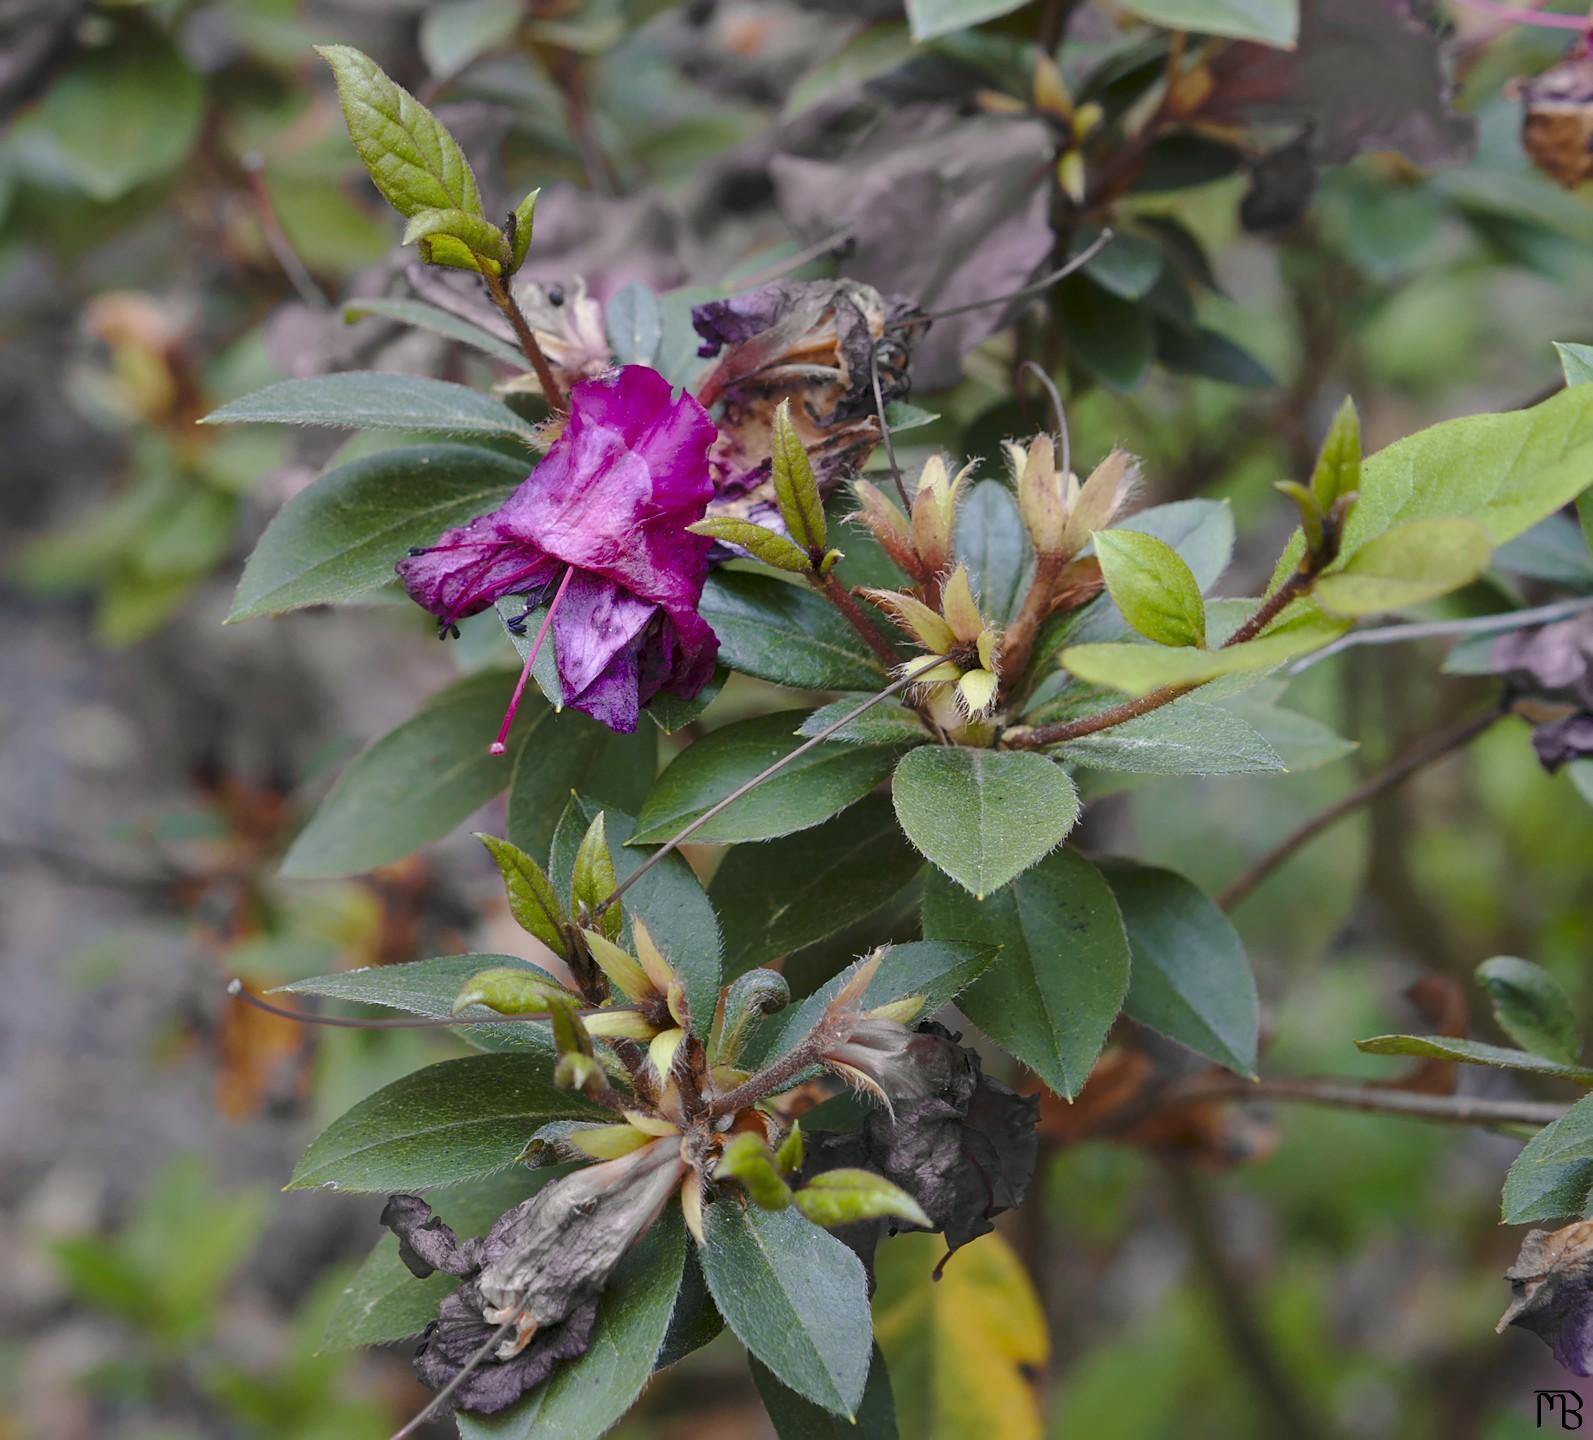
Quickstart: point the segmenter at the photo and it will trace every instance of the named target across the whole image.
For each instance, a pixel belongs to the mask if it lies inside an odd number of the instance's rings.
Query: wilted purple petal
[[[1580,1377],[1593,1376],[1593,1222],[1582,1221],[1552,1232],[1534,1229],[1527,1234],[1517,1259],[1505,1273],[1514,1297],[1496,1327],[1499,1331],[1516,1324],[1538,1335],[1548,1344],[1561,1364]]]
[[[1593,713],[1582,712],[1535,728],[1532,739],[1533,748],[1541,764],[1551,773],[1570,762],[1593,758]]]

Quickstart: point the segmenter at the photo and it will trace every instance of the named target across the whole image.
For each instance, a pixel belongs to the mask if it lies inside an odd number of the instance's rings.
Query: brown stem
[[[1039,627],[1050,611],[1057,583],[1067,559],[1058,553],[1042,553],[1037,556],[1035,572],[1019,612],[1002,636],[1000,663],[1004,686],[1009,689],[1023,678],[1028,668]]]
[[[498,275],[484,268],[481,273],[489,294],[511,326],[521,347],[537,377],[550,411],[562,410],[565,406],[565,398],[549,363],[511,290]]]
[[[1172,1212],[1181,1229],[1194,1263],[1212,1297],[1234,1359],[1249,1378],[1258,1399],[1271,1415],[1271,1430],[1303,1440],[1324,1440],[1329,1434],[1295,1388],[1255,1310],[1252,1281],[1240,1272],[1224,1243],[1204,1180],[1190,1170],[1168,1163],[1164,1168]]]
[[[1216,897],[1220,907],[1231,910],[1247,898],[1274,871],[1317,836],[1354,811],[1392,789],[1418,771],[1469,744],[1488,729],[1507,712],[1499,706],[1484,711],[1447,730],[1436,733],[1339,800],[1310,819],[1258,859]]]
[[[900,657],[887,640],[871,623],[853,598],[849,590],[830,573],[820,577],[810,574],[809,578],[848,622],[886,667],[888,672],[900,664]]]
[[[812,1035],[780,1060],[775,1061],[732,1090],[716,1098],[710,1108],[710,1115],[715,1117],[735,1113],[756,1103],[767,1096],[787,1088],[803,1072],[818,1062],[820,1051],[818,1039]]]
[[[1296,598],[1309,591],[1314,578],[1313,572],[1302,569],[1294,572],[1262,604],[1251,617],[1224,642],[1223,648],[1245,643],[1258,637]]]
[[[1427,1093],[1317,1079],[1265,1079],[1255,1083],[1236,1078],[1196,1085],[1168,1102],[1171,1107],[1222,1099],[1292,1102],[1370,1113],[1388,1114],[1432,1122],[1484,1126],[1507,1125],[1541,1127],[1564,1116],[1567,1106],[1549,1103]]]

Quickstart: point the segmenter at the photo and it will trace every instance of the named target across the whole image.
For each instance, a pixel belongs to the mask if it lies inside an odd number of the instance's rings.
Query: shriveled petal
[[[639,710],[637,653],[643,633],[660,607],[636,596],[601,575],[576,570],[554,618],[554,635],[559,677],[567,702],[622,732],[634,731]]]
[[[539,591],[557,577],[560,566],[537,546],[506,530],[501,521],[502,510],[472,519],[467,525],[445,532],[434,546],[419,550],[400,560],[395,568],[412,599],[446,625],[491,607],[501,596]],[[515,493],[521,496],[535,481],[534,474]],[[513,495],[504,509],[515,502]]]

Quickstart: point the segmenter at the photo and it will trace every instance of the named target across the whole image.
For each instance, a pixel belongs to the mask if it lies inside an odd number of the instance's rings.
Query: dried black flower
[[[1513,1299],[1496,1326],[1498,1332],[1517,1324],[1544,1339],[1562,1365],[1578,1376],[1593,1376],[1593,1221],[1582,1221],[1553,1232],[1534,1229],[1527,1234],[1515,1263],[1504,1273],[1512,1288]]]
[[[415,1355],[415,1371],[424,1384],[438,1390],[454,1379],[502,1324],[513,1320],[515,1329],[491,1357],[466,1376],[453,1398],[458,1409],[494,1414],[545,1380],[561,1362],[583,1355],[595,1326],[600,1295],[618,1262],[647,1229],[678,1186],[685,1171],[678,1139],[663,1138],[617,1159],[592,1165],[559,1179],[499,1217],[484,1238],[461,1241],[419,1196],[392,1195],[380,1218],[399,1238],[401,1258],[422,1279],[439,1269],[466,1282],[442,1303],[437,1320],[425,1332]]]
[[[1535,629],[1508,633],[1494,642],[1490,654],[1490,667],[1504,678],[1515,697],[1538,703],[1539,708],[1529,713],[1535,724],[1533,745],[1542,766],[1551,772],[1570,761],[1593,757],[1593,614],[1586,614]]]

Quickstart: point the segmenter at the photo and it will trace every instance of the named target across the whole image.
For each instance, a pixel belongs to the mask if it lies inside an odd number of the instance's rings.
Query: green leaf
[[[1128,773],[1169,774],[1229,774],[1278,772],[1287,768],[1284,759],[1250,721],[1228,709],[1188,696],[1132,720],[1060,746],[1050,752],[1063,762]]]
[[[246,564],[228,621],[278,614],[310,605],[348,603],[394,582],[394,565],[411,547],[433,543],[442,532],[500,505],[525,478],[527,465],[493,450],[446,443],[385,450],[335,467],[290,499],[270,522]]]
[[[1508,1171],[1502,1197],[1502,1218],[1507,1225],[1586,1215],[1593,1206],[1593,1117],[1593,1095],[1578,1101],[1559,1119],[1550,1123],[1528,1142]]]
[[[809,588],[766,575],[720,570],[709,575],[698,610],[720,638],[719,661],[742,674],[793,688],[819,690],[878,690],[888,681],[879,659],[837,611]]]
[[[909,996],[923,997],[920,1018],[928,1018],[960,994],[981,975],[998,955],[994,947],[943,941],[923,941],[892,945],[861,1000],[862,1007],[869,1010]],[[747,1044],[742,1062],[751,1068],[765,1064],[789,1051],[810,1032],[829,1003],[865,960],[860,958],[792,1009],[783,1011],[766,1021]]]
[[[817,1174],[792,1196],[797,1209],[812,1223],[829,1228],[868,1220],[897,1219],[927,1230],[933,1230],[933,1223],[914,1198],[873,1171],[855,1168],[841,1168]]]
[[[671,854],[638,879],[621,900],[624,920],[620,943],[634,953],[631,937],[631,918],[640,917],[660,950],[684,979],[695,1031],[705,1034],[717,1004],[720,985],[720,933],[717,918],[691,867],[677,854]],[[573,878],[574,858],[579,842],[598,810],[602,808],[617,878],[622,882],[649,857],[646,851],[629,847],[636,821],[616,808],[600,806],[588,796],[572,797],[555,833],[549,869],[554,886],[567,894]]]
[[[337,1119],[311,1143],[295,1169],[287,1189],[330,1188],[354,1191],[408,1190],[453,1184],[501,1170],[515,1163],[538,1127],[555,1120],[606,1120],[610,1113],[574,1092],[555,1088],[544,1058],[524,1055],[478,1055],[429,1066],[377,1091]]]
[[[1155,330],[1153,314],[1147,303],[1124,300],[1080,274],[1063,283],[1059,291],[1065,339],[1077,361],[1109,388],[1123,393],[1137,388],[1148,374],[1155,352]]]
[[[1480,964],[1475,975],[1491,999],[1496,1022],[1522,1047],[1553,1060],[1573,1065],[1582,1051],[1581,1026],[1569,1000],[1559,983],[1543,968],[1518,957],[1497,956]]]
[[[825,743],[820,743],[693,833],[696,841],[724,843],[774,838],[816,825],[861,799],[890,773],[899,752],[893,747]],[[804,712],[784,711],[726,725],[678,754],[659,778],[638,816],[633,845],[664,843],[702,813],[774,763],[807,743],[794,733]]]
[[[623,1261],[601,1297],[597,1323],[587,1350],[578,1358],[560,1365],[546,1382],[509,1409],[494,1416],[456,1415],[461,1440],[597,1440],[631,1408],[651,1374],[664,1343],[681,1289],[687,1254],[685,1231],[677,1207],[671,1205]]]
[[[756,559],[775,568],[801,575],[811,573],[814,567],[809,555],[784,535],[750,521],[726,516],[708,518],[686,527],[693,533],[709,537],[744,550]]]
[[[1575,499],[1593,477],[1593,388],[1576,384],[1534,407],[1497,414],[1477,415],[1441,423],[1385,447],[1363,463],[1360,495],[1346,526],[1340,553],[1347,558],[1370,540],[1404,520],[1458,517],[1482,524],[1495,546],[1515,537]],[[1279,562],[1274,578],[1289,574],[1299,560],[1300,541],[1297,535]]]
[[[888,1369],[877,1345],[872,1354],[866,1387],[854,1421],[836,1417],[783,1385],[774,1374],[753,1355],[748,1357],[753,1378],[778,1440],[897,1440],[898,1432]]]
[[[69,63],[47,93],[37,114],[38,127],[50,138],[52,156],[73,184],[95,201],[107,203],[120,199],[137,185],[175,169],[188,154],[199,133],[205,106],[204,80],[169,41],[149,26],[121,25],[114,42],[86,52],[75,47],[65,58]]]
[[[984,614],[1000,624],[1014,619],[1027,591],[1034,564],[1033,552],[1010,488],[996,481],[985,481],[972,486],[959,512],[954,542],[957,558],[967,566],[970,582]]]
[[[1118,230],[1106,245],[1085,265],[1084,270],[1096,284],[1122,299],[1135,300],[1143,298],[1154,286],[1166,265],[1162,248],[1144,236]],[[1069,259],[1078,256],[1099,239],[1102,231],[1094,226],[1073,231]]]
[[[1254,690],[1215,707],[1238,717],[1253,729],[1278,756],[1284,769],[1291,773],[1299,773],[1327,765],[1355,751],[1358,742],[1347,739],[1311,717],[1278,706],[1273,698],[1263,697],[1264,686],[1258,685]],[[1186,702],[1180,701],[1169,707],[1175,709]]]
[[[578,711],[560,712],[555,723],[540,727],[536,744],[523,745],[514,758],[507,802],[507,834],[518,846],[532,854],[546,853],[572,791],[630,814],[643,802],[657,775],[657,735],[648,727],[629,734],[616,734]]]
[[[604,312],[607,335],[616,365],[637,364],[651,366],[656,358],[662,337],[662,318],[656,295],[646,285],[630,280],[607,301]]]
[[[470,346],[521,371],[527,366],[525,356],[514,346],[488,331],[441,308],[422,301],[393,298],[378,297],[347,301],[339,312],[345,323],[352,324],[371,316],[397,321]]]
[[[725,975],[731,977],[827,937],[877,910],[883,898],[899,892],[920,868],[921,858],[902,836],[887,798],[871,795],[842,814],[813,829],[767,843],[735,846],[725,855],[709,886],[709,897],[725,930]]]
[[[705,1212],[705,1241],[699,1253],[707,1283],[718,1309],[741,1342],[787,1387],[831,1413],[850,1418],[856,1416],[864,1393],[873,1341],[866,1278],[861,1261],[849,1248],[791,1209],[769,1211],[753,1208],[743,1213],[735,1201],[719,1200]]]
[[[422,15],[419,39],[421,54],[429,71],[438,78],[451,77],[474,60],[509,40],[524,14],[518,0],[453,0],[449,4],[428,8]]]
[[[838,99],[855,93],[868,82],[905,64],[913,56],[914,42],[908,28],[895,20],[866,25],[847,39],[838,49],[803,74],[791,88],[785,100],[782,117],[788,119],[828,99]],[[888,406],[887,419],[894,433],[904,428]]]
[[[520,927],[539,940],[557,955],[567,958],[566,943],[562,925],[568,918],[564,908],[542,869],[530,855],[511,842],[485,833],[477,835],[495,862],[504,880],[511,915]]]
[[[1167,870],[1113,860],[1102,867],[1120,906],[1132,953],[1132,978],[1124,1011],[1129,1017],[1225,1067],[1253,1079],[1260,1017],[1255,983],[1241,940],[1228,919],[1207,895],[1184,877]]]
[[[1559,357],[1566,385],[1571,386],[1593,381],[1593,346],[1582,344],[1556,341],[1552,342]]]
[[[1439,1036],[1383,1035],[1355,1041],[1357,1048],[1366,1053],[1381,1055],[1400,1055],[1447,1060],[1563,1078],[1582,1085],[1593,1085],[1593,1069],[1549,1058],[1523,1050],[1513,1049],[1462,1038]]]
[[[1130,980],[1130,945],[1114,895],[1097,867],[1071,849],[1062,848],[981,902],[937,874],[930,877],[922,907],[925,937],[1001,946],[998,958],[957,1002],[962,1011],[993,1039],[1036,1072],[1056,1092],[1070,1099],[1079,1093],[1125,1000]]]
[[[413,213],[402,238],[403,245],[416,245],[421,259],[425,263],[497,274],[511,261],[511,250],[507,237],[499,227],[477,215],[459,209],[424,209]]]
[[[1072,674],[1093,684],[1139,696],[1166,686],[1192,687],[1229,675],[1264,672],[1298,656],[1326,645],[1349,629],[1349,622],[1309,612],[1283,623],[1257,639],[1212,650],[1127,643],[1071,645],[1061,653],[1061,662]]]
[[[909,751],[893,776],[893,802],[903,829],[925,857],[979,898],[991,893],[1033,865],[1062,842],[1078,818],[1078,794],[1064,771],[1051,760],[1038,754],[930,746]]]
[[[523,968],[532,978],[551,985],[559,983],[550,974],[527,961],[506,955],[474,953],[439,957],[398,965],[373,966],[300,980],[280,988],[290,993],[336,999],[384,1007],[435,1020],[452,1018],[453,1001],[464,982],[486,968]],[[508,1022],[462,1026],[454,1032],[479,1049],[498,1052],[532,1052],[551,1057],[553,1049],[547,1026],[533,1023]]]
[[[533,237],[535,210],[540,192],[539,187],[527,193],[512,212],[513,232],[511,263],[511,273],[518,272],[525,260]]]
[[[823,506],[812,467],[800,438],[790,419],[790,402],[784,399],[776,408],[771,437],[771,465],[772,483],[781,516],[792,541],[814,555],[827,549],[827,529]]]
[[[1359,417],[1352,399],[1346,396],[1320,448],[1310,482],[1310,491],[1323,515],[1331,511],[1337,499],[1360,490],[1362,453]]]
[[[1328,612],[1346,616],[1362,616],[1405,607],[1444,595],[1470,582],[1488,568],[1492,549],[1487,529],[1474,521],[1456,518],[1437,518],[1400,523],[1376,536],[1316,580],[1313,593]]]
[[[390,79],[372,59],[351,46],[335,45],[315,47],[333,70],[345,119],[355,148],[381,195],[406,218],[426,209],[463,211],[480,217],[483,213],[475,178],[466,157],[445,127],[416,99]]]
[[[522,703],[508,741],[509,756],[493,756],[486,749],[497,729],[514,684],[512,674],[494,671],[467,677],[432,698],[413,717],[366,748],[348,765],[294,842],[282,864],[282,874],[296,878],[327,878],[360,873],[399,859],[442,836],[500,792],[508,782],[521,749],[565,722],[532,695]]]
[[[897,701],[885,701],[875,705],[834,733],[830,738],[839,742],[862,744],[895,744],[904,746],[926,743],[932,738],[918,714]],[[870,694],[852,692],[811,713],[798,729],[798,734],[811,738],[855,711],[870,698]]]
[[[1294,49],[1299,29],[1299,0],[1123,0],[1123,8],[1154,24],[1170,29],[1252,41],[1284,49]]]
[[[310,378],[282,381],[223,405],[203,419],[204,424],[259,422],[350,428],[509,436],[535,449],[539,444],[536,430],[501,402],[465,386],[429,378],[374,371],[349,371]]]
[[[921,42],[958,30],[971,27],[1013,12],[1024,7],[1028,0],[907,0],[907,12],[913,40]]]
[[[601,810],[593,819],[576,852],[570,887],[570,909],[585,925],[593,922],[586,917],[595,916],[599,905],[611,895],[617,886],[617,878],[606,833],[606,815]],[[601,916],[601,931],[611,940],[618,938],[621,928],[621,914],[617,907],[611,907]]]
[[[1191,570],[1172,547],[1154,536],[1127,530],[1107,530],[1094,534],[1095,549],[1109,593],[1128,623],[1152,641],[1170,646],[1205,645],[1205,610],[1200,588]]]
[[[417,1335],[436,1318],[440,1302],[460,1286],[458,1277],[439,1272],[421,1281],[401,1260],[397,1236],[388,1233],[371,1251],[340,1295],[328,1317],[320,1349],[332,1351],[389,1343]],[[573,1167],[558,1166],[531,1171],[516,1168],[436,1196],[438,1213],[461,1239],[483,1235],[500,1215]]]

